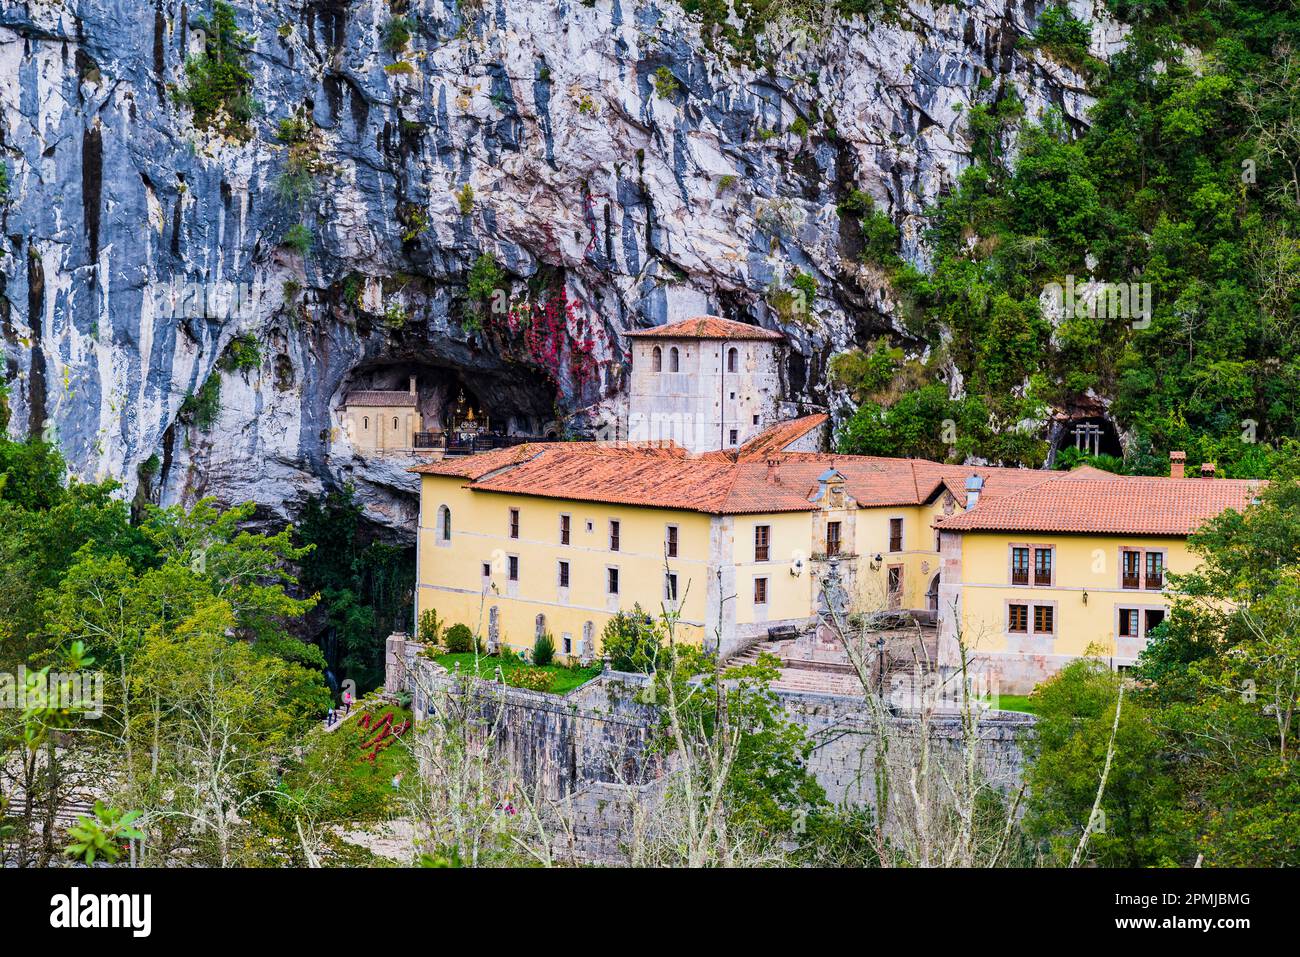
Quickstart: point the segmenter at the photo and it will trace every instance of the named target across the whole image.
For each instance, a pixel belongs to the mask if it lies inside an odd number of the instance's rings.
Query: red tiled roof
[[[966,480],[973,474],[985,479],[977,506],[936,521],[939,529],[1044,532],[1094,532],[1145,535],[1185,535],[1227,508],[1245,509],[1262,483],[1244,480],[1169,479],[1120,476],[1085,467],[1068,473],[996,467],[952,465],[921,460],[814,453],[770,453],[761,457],[719,457],[717,453],[689,455],[676,445],[579,443],[530,443],[465,457],[445,459],[411,469],[415,473],[462,478],[473,490],[615,504],[676,509],[713,514],[746,514],[812,510],[819,478],[832,468],[844,476],[847,493],[863,507],[921,505],[946,490],[964,505]]]
[[[671,442],[622,443],[612,444],[589,442],[556,443],[529,443],[466,456],[449,457],[411,468],[413,473],[465,478],[475,481],[501,469],[520,464],[548,452],[561,452],[567,455],[583,455],[589,464],[592,456],[602,456],[615,460],[633,457],[684,460],[688,455],[683,448]]]
[[[1263,482],[1248,480],[1202,479],[1174,479],[1158,477],[1115,476],[1103,479],[1071,472],[1053,481],[1041,483],[992,501],[981,500],[975,508],[937,521],[936,526],[944,530],[982,530],[1044,532],[1094,532],[1141,535],[1189,535],[1207,520],[1229,509],[1244,510],[1252,501]]]
[[[918,460],[812,453],[781,453],[738,461],[717,453],[689,456],[678,446],[616,445],[597,443],[536,443],[459,458],[446,459],[416,467],[412,472],[463,478],[476,490],[608,503],[682,509],[715,514],[734,514],[813,510],[811,498],[820,477],[832,466],[844,476],[848,494],[867,507],[915,505],[928,501],[946,480],[955,482],[954,496],[964,502],[963,482],[972,472],[986,477],[984,496],[990,497],[1052,478],[1055,473],[1015,469],[953,466]],[[769,470],[768,457],[778,464]]]
[[[417,403],[417,396],[405,390],[365,390],[348,393],[343,407],[414,407]]]
[[[763,460],[770,454],[783,452],[789,445],[824,425],[830,416],[824,413],[818,413],[778,424],[767,429],[750,439],[737,450],[736,457],[737,461],[752,460]]]
[[[782,334],[753,325],[713,316],[701,316],[647,329],[628,331],[625,335],[636,338],[684,338],[714,340],[763,340],[776,341],[785,339]]]

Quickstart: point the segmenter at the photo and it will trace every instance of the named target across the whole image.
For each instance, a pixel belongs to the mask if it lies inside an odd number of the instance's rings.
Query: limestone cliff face
[[[409,534],[415,491],[402,460],[355,454],[335,411],[351,385],[400,386],[416,371],[436,398],[465,386],[517,429],[592,429],[613,418],[626,371],[623,331],[705,311],[755,320],[788,333],[792,400],[833,405],[824,377],[829,354],[891,327],[892,306],[878,279],[857,263],[856,224],[842,221],[835,205],[852,189],[864,190],[903,227],[905,257],[924,264],[922,213],[968,163],[967,111],[1006,84],[1015,87],[1031,119],[1052,105],[1080,123],[1090,102],[1077,75],[1015,47],[1040,6],[1030,2],[912,3],[893,19],[834,21],[812,41],[790,33],[774,69],[755,70],[703,42],[700,25],[671,0],[405,0],[415,33],[399,56],[383,48],[393,0],[234,0],[240,27],[253,37],[249,60],[259,112],[244,143],[198,128],[176,95],[211,4],[206,0],[0,0],[0,150],[9,170],[0,269],[0,318],[14,432],[52,435],[82,477],[115,476],[155,501],[255,499],[278,517],[329,482],[354,481],[372,517]],[[508,273],[502,301],[544,301],[562,287],[570,308],[557,314],[574,343],[538,347],[501,317],[484,332],[465,319],[468,270],[486,252]],[[310,197],[296,205],[277,189],[288,159],[276,127],[295,113],[311,117],[316,161]],[[809,319],[784,324],[766,302],[799,269],[819,282]],[[221,409],[207,429],[180,417],[185,399],[219,376]],[[188,282],[209,294],[203,308],[171,305]],[[306,256],[283,241],[300,221],[314,233]],[[231,362],[230,344],[256,341],[258,365]],[[1121,35],[1113,25],[1093,32],[1102,57]],[[1098,18],[1086,0],[1075,0],[1076,12]]]

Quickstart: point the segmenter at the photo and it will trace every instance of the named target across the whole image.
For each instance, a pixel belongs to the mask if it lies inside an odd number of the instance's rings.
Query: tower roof
[[[754,325],[713,316],[700,316],[652,328],[631,331],[625,334],[633,338],[690,339],[707,340],[750,340],[783,341],[784,337],[781,333]]]

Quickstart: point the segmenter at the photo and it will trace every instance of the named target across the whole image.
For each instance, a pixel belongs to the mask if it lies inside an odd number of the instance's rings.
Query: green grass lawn
[[[1000,710],[1022,712],[1033,714],[1037,714],[1037,702],[1029,696],[1023,695],[1004,695],[998,697],[997,703]]]
[[[449,670],[456,671],[458,666],[461,674],[473,674],[489,680],[495,680],[497,667],[501,667],[505,672],[532,667],[513,655],[503,658],[480,655],[476,657],[473,653],[450,653],[437,656],[434,660]],[[579,687],[599,675],[602,669],[598,666],[579,668],[572,668],[561,665],[551,664],[540,669],[553,675],[550,693],[565,694]]]

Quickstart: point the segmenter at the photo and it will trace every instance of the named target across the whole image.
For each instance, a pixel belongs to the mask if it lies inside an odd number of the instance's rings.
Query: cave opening
[[[1101,415],[1084,415],[1059,419],[1052,451],[1054,460],[1066,449],[1075,449],[1082,455],[1104,455],[1123,458],[1123,449],[1117,428],[1109,418]]]
[[[547,381],[490,370],[469,370],[454,365],[420,361],[378,361],[360,364],[348,374],[341,391],[340,417],[354,445],[366,449],[442,449],[449,453],[477,451],[532,440],[554,440],[560,438],[563,430],[555,418],[556,393]]]

